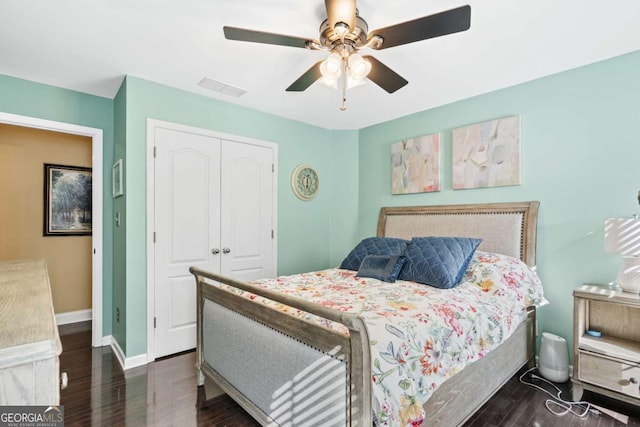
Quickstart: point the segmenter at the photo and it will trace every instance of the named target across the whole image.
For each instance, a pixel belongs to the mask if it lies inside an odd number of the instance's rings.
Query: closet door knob
[[[230,248],[223,248],[222,251],[225,254],[231,253],[229,252],[231,251]]]
[[[213,248],[211,251],[211,253],[215,255],[220,253],[220,249],[216,248]]]

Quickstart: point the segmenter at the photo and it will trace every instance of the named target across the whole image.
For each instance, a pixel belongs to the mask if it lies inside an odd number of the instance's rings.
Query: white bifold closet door
[[[195,280],[188,270],[192,265],[243,280],[273,277],[275,249],[273,242],[274,200],[273,150],[268,147],[246,143],[224,140],[201,134],[157,127],[155,137],[155,253],[155,358],[194,348],[196,343],[196,297]]]

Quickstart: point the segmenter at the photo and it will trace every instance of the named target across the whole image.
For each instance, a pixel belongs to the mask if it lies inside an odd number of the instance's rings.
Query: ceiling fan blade
[[[240,41],[277,45],[304,48],[306,48],[308,43],[312,43],[314,41],[298,37],[284,35],[264,32],[225,26],[223,28],[226,39]]]
[[[364,59],[368,60],[371,64],[371,69],[367,77],[370,80],[389,93],[393,93],[407,84],[409,82],[392,70],[373,56],[363,56]]]
[[[321,77],[320,66],[323,61],[319,61],[304,73],[294,82],[285,90],[287,91],[296,92],[300,92],[306,90],[307,88]]]
[[[336,23],[341,22],[346,23],[353,31],[356,27],[356,0],[325,0],[325,5],[329,22],[331,28],[334,28]]]
[[[370,36],[375,35],[381,36],[383,40],[382,46],[376,49],[384,49],[396,46],[454,33],[468,30],[470,27],[470,19],[471,9],[469,5],[461,7],[387,27],[375,30],[370,32]]]

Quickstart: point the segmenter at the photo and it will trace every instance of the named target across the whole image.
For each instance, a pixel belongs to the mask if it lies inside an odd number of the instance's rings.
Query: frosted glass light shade
[[[338,80],[336,79],[330,79],[326,77],[322,76],[319,81],[324,85],[331,88],[336,89],[337,89],[338,85]]]
[[[348,75],[347,76],[347,89],[349,89],[357,87],[365,84],[366,83],[364,79],[355,79]]]
[[[360,54],[354,53],[349,56],[348,61],[349,68],[351,77],[356,80],[359,80],[365,78],[371,70],[371,63],[363,58]]]
[[[328,79],[332,80],[336,80],[340,77],[342,70],[342,59],[339,54],[335,53],[331,53],[327,59],[321,63],[320,67],[320,71],[322,75]]]

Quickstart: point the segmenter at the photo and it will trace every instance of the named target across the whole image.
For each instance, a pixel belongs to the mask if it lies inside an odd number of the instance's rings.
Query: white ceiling
[[[114,97],[125,75],[131,75],[188,91],[330,129],[357,129],[399,117],[640,49],[640,0],[430,0],[357,1],[360,14],[368,23],[370,31],[467,4],[471,4],[471,29],[464,32],[370,53],[409,81],[408,85],[390,95],[371,82],[348,91],[347,111],[339,111],[340,92],[317,83],[301,93],[284,92],[287,87],[326,53],[295,48],[231,41],[224,38],[222,29],[225,25],[317,39],[319,26],[325,15],[323,0],[46,0],[0,0],[0,73],[110,98]],[[238,98],[212,92],[197,85],[204,76],[246,90],[246,94]]]

